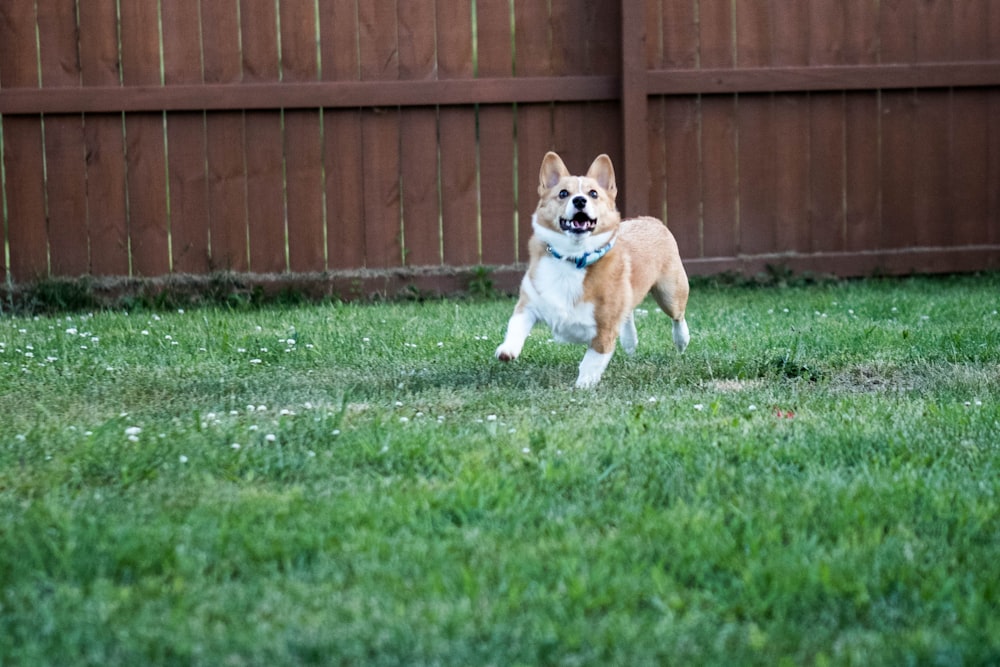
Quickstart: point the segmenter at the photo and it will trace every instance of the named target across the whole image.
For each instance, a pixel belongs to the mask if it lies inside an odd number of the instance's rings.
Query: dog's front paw
[[[612,353],[600,353],[591,348],[586,353],[580,365],[578,378],[575,385],[577,389],[589,389],[597,385],[601,378],[611,358]]]
[[[495,356],[499,361],[507,362],[515,360],[519,354],[519,350],[514,349],[513,346],[503,344],[496,349]]]

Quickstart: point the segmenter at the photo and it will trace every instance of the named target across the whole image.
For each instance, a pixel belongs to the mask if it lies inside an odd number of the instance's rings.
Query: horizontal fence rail
[[[574,172],[604,151],[616,162],[623,211],[657,215],[671,227],[694,273],[756,272],[770,265],[847,275],[999,269],[1000,250],[1000,12],[989,3],[948,0],[856,4],[817,0],[789,5],[748,0],[649,0],[614,3],[427,0],[388,4],[337,0],[218,1],[8,0],[0,6],[0,153],[4,243],[0,263],[9,285],[57,276],[153,277],[220,272],[307,275],[386,288],[407,284],[453,286],[455,269],[492,265],[498,284],[512,286],[526,254],[540,158],[547,150],[558,150]]]

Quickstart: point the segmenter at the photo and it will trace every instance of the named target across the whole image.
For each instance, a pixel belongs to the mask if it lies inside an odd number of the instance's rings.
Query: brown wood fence
[[[649,212],[667,220],[693,273],[760,269],[765,263],[844,274],[1000,269],[1000,7],[991,0],[608,0],[274,0],[3,0],[0,7],[0,147],[5,247],[0,259],[9,284],[50,276],[153,276],[221,271],[294,274],[344,270],[513,265],[524,260],[540,157],[557,149],[573,169],[582,170],[599,151],[615,159],[626,213]]]

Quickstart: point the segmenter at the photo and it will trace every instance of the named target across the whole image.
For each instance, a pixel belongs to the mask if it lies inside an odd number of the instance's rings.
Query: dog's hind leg
[[[685,312],[689,291],[689,287],[686,275],[681,273],[668,278],[661,278],[653,287],[651,291],[654,298],[660,307],[673,321],[673,341],[679,352],[683,352],[690,341],[690,334],[685,319]]]

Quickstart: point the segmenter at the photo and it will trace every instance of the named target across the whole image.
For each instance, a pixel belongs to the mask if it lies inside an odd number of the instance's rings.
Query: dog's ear
[[[541,194],[555,186],[562,178],[570,175],[568,170],[559,155],[550,151],[544,157],[541,166],[539,192]]]
[[[613,165],[610,157],[606,154],[600,154],[594,161],[588,170],[586,176],[597,181],[600,186],[614,199],[617,194],[617,190]]]

